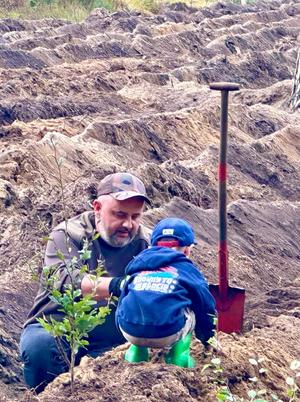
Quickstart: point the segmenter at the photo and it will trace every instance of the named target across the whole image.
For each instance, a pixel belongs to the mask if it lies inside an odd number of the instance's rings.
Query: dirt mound
[[[205,401],[216,401],[216,394],[221,385],[217,383],[222,379],[228,383],[234,395],[242,397],[250,390],[266,390],[264,397],[271,398],[271,394],[276,394],[281,400],[286,400],[285,378],[292,374],[289,366],[294,355],[288,351],[293,350],[297,343],[297,338],[299,334],[295,329],[300,319],[281,316],[272,320],[272,330],[266,329],[263,335],[257,330],[253,330],[244,337],[221,334],[220,338],[223,348],[220,358],[223,371],[218,380],[216,375],[210,369],[202,371],[204,365],[210,362],[211,356],[206,358],[199,343],[195,342],[192,349],[198,363],[195,369],[186,370],[175,366],[168,366],[164,364],[163,358],[153,351],[151,362],[130,365],[123,360],[124,352],[127,346],[122,346],[94,360],[85,357],[76,372],[75,377],[75,390],[73,395],[69,395],[69,375],[65,374],[56,379],[39,397],[41,402],[62,401],[120,401],[124,402],[139,401],[158,401],[170,402],[175,400],[180,402]],[[250,364],[249,359],[261,360],[258,368]],[[266,372],[260,375],[256,374],[260,368],[265,368]],[[258,381],[254,383],[250,379],[258,376]],[[289,331],[292,323],[294,330]]]
[[[64,162],[62,170],[69,216],[90,208],[97,182],[108,173],[128,170],[142,178],[154,205],[143,218],[149,227],[166,215],[177,215],[191,221],[200,240],[193,257],[210,282],[217,282],[217,173],[219,138],[220,93],[209,90],[208,83],[216,80],[240,82],[242,90],[230,95],[228,162],[229,166],[228,207],[230,259],[230,283],[247,288],[244,336],[222,336],[224,373],[233,392],[244,397],[251,384],[254,369],[247,359],[258,355],[265,358],[269,372],[259,379],[259,389],[273,390],[284,400],[285,381],[290,361],[298,357],[299,319],[300,203],[300,138],[299,111],[289,107],[298,50],[300,4],[287,0],[276,0],[244,6],[232,3],[217,3],[200,10],[179,3],[163,7],[158,14],[122,11],[111,13],[97,8],[82,24],[52,19],[25,21],[6,19],[0,21],[0,142],[0,327],[0,396],[10,401],[21,399],[23,385],[17,349],[21,328],[36,291],[37,284],[31,274],[40,272],[44,246],[41,238],[63,219],[62,205],[51,141],[55,141]],[[199,361],[196,370],[188,371],[156,362],[129,367],[120,357],[124,350],[120,348],[94,361],[85,360],[86,381],[75,385],[81,400],[142,400],[215,401],[216,385],[202,369],[201,346],[195,342],[194,351]],[[45,392],[44,400],[68,400],[68,388],[63,375]],[[116,377],[121,385],[112,384]]]

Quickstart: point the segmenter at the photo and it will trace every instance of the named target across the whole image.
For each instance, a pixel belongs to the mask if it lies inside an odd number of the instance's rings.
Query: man
[[[47,244],[44,262],[46,266],[58,265],[59,279],[56,284],[58,290],[63,291],[65,285],[72,281],[76,288],[80,288],[83,295],[93,293],[96,300],[100,301],[111,294],[119,296],[120,292],[120,285],[126,266],[134,256],[148,247],[150,231],[140,224],[144,207],[146,202],[150,204],[144,185],[138,178],[128,173],[115,173],[104,178],[99,185],[97,191],[98,198],[93,202],[93,211],[87,211],[58,225],[53,231]],[[63,318],[62,313],[58,311],[58,305],[50,299],[45,284],[41,283],[39,291],[24,327],[21,337],[20,346],[20,352],[24,365],[24,378],[28,386],[39,392],[58,375],[67,370],[66,364],[58,349],[54,338],[37,322],[37,318],[51,316],[56,319]],[[89,344],[87,350],[80,350],[77,356],[77,364],[85,353],[95,357],[107,350],[126,341],[115,326],[115,310],[113,309],[103,325],[97,327],[89,333]],[[91,257],[87,262],[89,271],[93,272],[102,260],[107,275],[97,284],[88,273],[83,276],[80,272],[80,266],[70,274],[62,261],[57,255],[58,250],[64,255],[65,261],[69,261],[75,256],[80,260],[79,253],[86,239],[90,242]]]

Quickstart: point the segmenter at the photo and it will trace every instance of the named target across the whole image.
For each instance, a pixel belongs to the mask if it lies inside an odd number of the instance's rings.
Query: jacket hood
[[[162,267],[172,264],[180,262],[191,262],[183,253],[169,248],[163,247],[159,247],[155,246],[150,248],[143,251],[132,260],[126,269],[126,274],[131,275],[138,272],[142,269],[152,270],[156,270]]]

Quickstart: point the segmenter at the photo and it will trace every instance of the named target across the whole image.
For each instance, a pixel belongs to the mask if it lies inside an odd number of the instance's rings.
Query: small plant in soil
[[[246,398],[233,395],[228,385],[228,382],[224,374],[224,371],[222,366],[222,362],[220,358],[212,355],[211,361],[204,365],[201,372],[207,372],[208,381],[218,386],[215,396],[217,402],[229,401],[234,402],[268,402],[272,401],[281,402],[287,401],[288,402],[294,402],[299,400],[299,387],[297,384],[297,378],[300,377],[300,360],[293,360],[290,365],[293,375],[286,378],[287,389],[286,390],[286,397],[284,401],[280,398],[268,388],[260,389],[257,386],[259,378],[267,376],[268,370],[263,363],[265,358],[249,358],[249,362],[254,368],[256,374],[248,379],[252,384],[253,389],[248,390]],[[218,343],[217,339],[215,338],[210,340],[210,343],[214,344]]]
[[[290,369],[293,371],[294,375],[286,378],[287,389],[286,391],[287,401],[292,402],[296,401],[299,395],[299,388],[296,382],[296,378],[300,376],[300,360],[293,360],[290,365]],[[268,392],[268,389],[264,389],[260,390],[249,390],[248,392],[249,402],[266,402],[270,401],[283,402],[283,400],[279,398],[276,394]],[[257,359],[252,358],[248,361],[256,367],[257,376],[261,375],[265,375],[267,373],[267,369],[261,366],[261,363],[265,360],[262,358]],[[256,376],[249,379],[253,382],[257,382],[258,378]],[[271,399],[265,399],[262,397],[269,395]],[[243,402],[244,400],[240,401]]]
[[[59,350],[63,357],[69,368],[71,384],[71,393],[74,389],[74,377],[75,357],[81,347],[85,348],[89,343],[87,339],[88,335],[95,327],[104,323],[106,315],[110,312],[109,306],[100,307],[96,309],[94,307],[97,302],[93,298],[93,294],[82,296],[81,289],[77,289],[72,279],[70,284],[66,284],[63,293],[54,286],[57,279],[56,273],[59,267],[55,266],[45,266],[43,270],[44,282],[46,287],[50,294],[49,298],[61,307],[57,310],[64,314],[63,320],[59,321],[52,318],[39,318],[38,320],[45,330],[54,336]],[[58,249],[57,256],[67,268],[71,279],[72,277],[72,271],[78,267],[79,262],[77,258],[73,257],[69,262]],[[86,258],[89,254],[87,243],[85,244],[86,249],[82,249],[81,259]],[[93,277],[94,284],[102,274],[100,269]],[[70,356],[66,352],[64,346],[66,340],[70,350]],[[83,264],[80,271],[83,274],[87,269],[87,265]]]
[[[74,389],[74,376],[75,358],[80,348],[86,348],[89,343],[87,339],[88,335],[95,327],[104,323],[106,317],[110,311],[109,307],[110,300],[106,306],[95,308],[96,301],[93,298],[93,294],[82,296],[81,290],[75,282],[73,272],[79,269],[79,273],[81,277],[88,271],[88,267],[87,263],[91,256],[90,243],[88,240],[84,240],[82,249],[79,253],[79,257],[71,256],[70,238],[68,236],[66,206],[66,201],[64,195],[64,188],[62,178],[62,167],[63,159],[58,157],[57,147],[53,138],[50,138],[50,144],[54,152],[53,156],[58,170],[58,181],[61,193],[61,197],[66,228],[66,240],[65,248],[68,253],[63,253],[56,247],[56,255],[60,261],[58,264],[43,267],[42,277],[45,288],[49,293],[49,299],[59,306],[58,311],[63,313],[63,320],[57,320],[52,317],[48,318],[45,317],[37,319],[45,330],[54,336],[59,350],[68,366],[70,374],[71,394]],[[58,275],[62,265],[68,273],[68,282],[62,291],[57,288],[56,284],[58,280]],[[100,263],[91,276],[91,280],[95,283],[95,287],[100,278],[104,272],[103,267]],[[49,237],[45,237],[44,241],[54,241]],[[92,241],[100,235],[96,234],[92,237]],[[65,350],[66,342],[69,353]]]
[[[286,383],[288,387],[287,391],[287,395],[289,398],[289,402],[291,402],[296,401],[299,396],[299,387],[296,382],[296,379],[300,377],[300,360],[293,360],[290,365],[290,368],[293,372],[293,376],[290,376],[286,378]]]

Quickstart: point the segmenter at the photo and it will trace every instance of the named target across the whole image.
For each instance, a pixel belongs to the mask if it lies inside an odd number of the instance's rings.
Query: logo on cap
[[[172,247],[177,245],[182,246],[189,246],[196,243],[193,229],[190,224],[186,221],[182,219],[178,218],[165,218],[158,223],[155,227],[152,233],[151,240],[151,245],[153,246],[160,245],[158,244],[162,239],[165,244],[165,239],[169,243],[168,247]]]
[[[174,229],[163,229],[162,232],[163,235],[173,235],[174,233]]]

